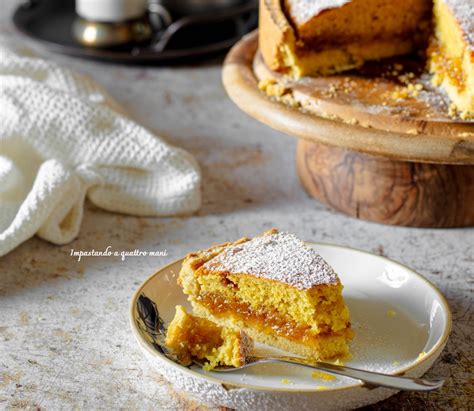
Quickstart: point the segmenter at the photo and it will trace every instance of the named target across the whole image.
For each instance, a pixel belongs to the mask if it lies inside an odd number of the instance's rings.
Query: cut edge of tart
[[[188,254],[183,262],[178,281],[193,307],[194,312],[219,324],[242,330],[255,340],[302,356],[320,360],[348,356],[348,342],[354,337],[350,325],[349,312],[342,296],[342,285],[337,275],[316,251],[291,234],[272,230],[252,239],[243,238],[234,242],[214,246],[206,250]]]
[[[409,53],[417,50],[420,45],[426,43],[430,26],[428,0],[410,0],[397,4],[375,0],[368,1],[354,0],[329,0],[308,2],[291,0],[261,0],[259,24],[259,46],[266,64],[270,69],[284,73],[296,78],[308,75],[337,73],[359,67],[367,60],[376,60]]]
[[[268,68],[295,79],[305,76],[335,74],[359,67],[365,62],[417,52],[427,56],[429,71],[433,74],[432,81],[434,85],[439,86],[446,92],[451,102],[448,113],[452,117],[458,116],[463,120],[474,119],[474,0],[411,0],[397,3],[374,0],[321,0],[310,2],[302,0],[260,0],[259,29],[259,49]]]
[[[208,361],[203,368],[206,370],[211,370],[218,366],[226,366],[239,367],[245,364],[248,357],[253,347],[253,342],[250,337],[243,332],[233,328],[223,327],[205,318],[201,318],[187,313],[183,306],[176,306],[176,313],[168,328],[165,342],[166,346],[176,354],[180,362],[184,365],[191,365],[193,358],[204,359]]]
[[[432,81],[435,85],[440,86],[445,90],[462,119],[474,118],[474,2],[455,0],[434,0],[434,10],[435,32],[428,51],[430,71],[433,75]]]

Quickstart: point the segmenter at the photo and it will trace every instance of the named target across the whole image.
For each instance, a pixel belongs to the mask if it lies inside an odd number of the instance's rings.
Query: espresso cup
[[[147,11],[147,0],[76,0],[76,12],[79,16],[88,21],[110,23],[116,23],[139,18],[144,16]]]

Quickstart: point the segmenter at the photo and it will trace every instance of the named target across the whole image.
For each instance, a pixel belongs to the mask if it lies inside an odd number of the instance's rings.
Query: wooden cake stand
[[[223,83],[231,99],[246,113],[269,126],[299,138],[297,150],[297,170],[304,188],[315,198],[342,212],[358,218],[390,224],[420,227],[457,227],[474,225],[474,122],[451,119],[448,115],[448,103],[439,90],[432,87],[419,62],[411,60],[388,62],[345,74],[292,81],[268,69],[259,54],[257,32],[253,32],[236,44],[226,57],[223,70]],[[262,79],[283,84],[280,97],[269,97],[257,87]]]

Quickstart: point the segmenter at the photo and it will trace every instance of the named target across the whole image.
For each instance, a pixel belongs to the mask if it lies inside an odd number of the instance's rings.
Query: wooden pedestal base
[[[458,227],[474,225],[474,123],[468,120],[452,119],[441,105],[427,105],[424,97],[390,101],[385,97],[399,88],[399,82],[390,80],[382,74],[387,72],[378,62],[373,64],[380,71],[361,76],[348,73],[290,81],[281,74],[270,70],[264,63],[258,51],[258,35],[255,31],[237,43],[226,57],[223,70],[223,83],[231,99],[246,113],[273,128],[299,139],[297,161],[298,171],[303,185],[312,196],[338,210],[355,217],[382,223],[419,227]],[[260,90],[259,82],[264,80],[270,84],[282,82],[285,90],[282,98],[271,98]],[[429,95],[436,99],[439,94],[438,88],[428,88]],[[274,5],[280,2],[263,2]]]
[[[383,223],[417,227],[457,227],[474,225],[474,165],[450,165],[421,163],[393,160],[311,142],[304,140],[299,140],[297,151],[297,168],[302,183],[307,192],[320,201],[340,211],[357,218]]]

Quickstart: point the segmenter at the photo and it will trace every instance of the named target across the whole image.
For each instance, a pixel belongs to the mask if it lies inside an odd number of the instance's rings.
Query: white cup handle
[[[168,10],[158,1],[152,0],[148,2],[148,13],[151,25],[154,31],[160,31],[164,29],[170,25],[173,21],[172,17]]]

